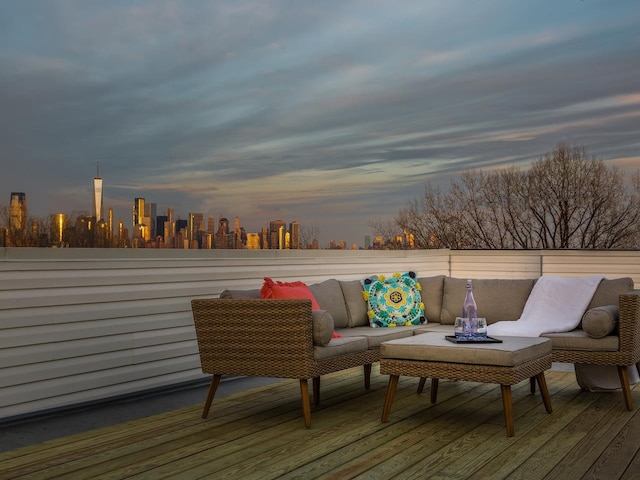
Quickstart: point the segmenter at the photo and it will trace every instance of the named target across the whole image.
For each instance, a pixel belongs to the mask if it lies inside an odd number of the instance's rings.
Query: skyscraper
[[[286,225],[285,221],[281,220],[274,220],[270,221],[269,228],[269,249],[285,249],[284,241],[285,239]]]
[[[228,249],[232,248],[232,241],[233,237],[230,236],[229,227],[229,223],[228,219],[221,214],[219,218],[218,229],[217,233],[215,235],[215,248],[220,249]]]
[[[238,215],[234,219],[234,232],[233,243],[232,248],[236,249],[240,249],[244,248],[244,245],[246,238],[242,238],[244,234],[246,237],[246,233],[240,226],[240,221]]]
[[[260,234],[256,233],[247,233],[247,237],[246,248],[249,249],[255,250],[260,249]]]
[[[151,224],[151,215],[155,216],[155,204],[145,204],[145,199],[141,197],[134,198],[134,204],[132,210],[132,218],[133,236],[142,238],[144,241],[149,240],[152,230],[155,230],[155,226]]]
[[[201,234],[204,230],[204,215],[201,213],[196,213],[190,212],[189,215],[188,234],[188,238],[191,243],[194,240],[200,240]]]
[[[149,238],[154,239],[158,234],[156,230],[157,204],[148,202],[145,204],[145,208],[144,223],[148,226],[149,232]]]
[[[23,232],[26,231],[27,225],[27,207],[26,194],[23,192],[12,192],[10,200],[10,228],[14,231],[19,231]]]
[[[101,177],[100,179],[99,168],[99,162],[97,168],[97,174],[93,181],[93,216],[97,222],[104,219],[103,204],[103,182]]]
[[[168,236],[165,232],[165,239],[164,237],[165,244],[169,244],[172,248],[174,247],[173,242],[174,237],[176,230],[174,219],[174,211],[173,207],[168,207],[167,212],[168,234]]]
[[[112,208],[110,207],[108,210],[107,218],[108,232],[108,233],[110,237],[114,236],[114,213]]]
[[[134,200],[134,203],[132,211],[132,226],[135,231],[136,225],[144,223],[145,199],[137,196]]]
[[[67,221],[66,215],[63,213],[59,213],[51,216],[51,240],[54,244],[58,245],[62,245],[64,238],[64,232],[66,227]]]
[[[302,249],[301,243],[300,228],[300,223],[297,221],[293,221],[289,224],[290,240],[290,249]]]

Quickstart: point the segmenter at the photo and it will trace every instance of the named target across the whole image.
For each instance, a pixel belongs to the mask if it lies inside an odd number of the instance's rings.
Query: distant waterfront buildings
[[[0,246],[29,246],[123,248],[233,249],[319,249],[317,238],[307,238],[311,230],[307,230],[304,237],[302,225],[297,221],[286,222],[281,219],[272,220],[256,232],[248,232],[241,226],[239,217],[234,217],[232,229],[228,219],[221,214],[216,227],[215,217],[198,212],[189,212],[186,219],[175,218],[174,208],[170,207],[161,215],[157,214],[157,205],[140,197],[135,197],[131,209],[131,235],[121,218],[115,223],[113,209],[108,207],[106,219],[104,213],[103,181],[98,164],[96,175],[93,179],[93,190],[91,212],[75,210],[68,215],[61,212],[52,214],[47,220],[28,219],[26,194],[22,192],[12,192],[5,225],[0,224]],[[346,249],[346,241],[332,241],[329,248]],[[374,248],[380,248],[381,242],[374,242]],[[366,236],[365,244],[371,240]],[[358,247],[352,243],[351,249]]]

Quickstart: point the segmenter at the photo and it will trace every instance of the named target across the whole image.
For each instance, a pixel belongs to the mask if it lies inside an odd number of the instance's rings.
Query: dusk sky
[[[444,187],[465,168],[492,169],[514,164],[524,168],[562,142],[585,147],[589,153],[630,173],[640,167],[640,2],[636,0],[511,0],[277,1],[9,0],[0,3],[0,206],[8,205],[11,192],[26,192],[30,215],[43,217],[56,212],[91,211],[93,179],[98,161],[104,184],[104,202],[131,230],[131,207],[136,196],[157,204],[158,215],[171,206],[182,219],[192,212],[238,219],[248,232],[256,232],[275,219],[318,225],[321,248],[333,239],[362,245],[373,220],[391,218],[408,202],[421,196],[426,183]]]

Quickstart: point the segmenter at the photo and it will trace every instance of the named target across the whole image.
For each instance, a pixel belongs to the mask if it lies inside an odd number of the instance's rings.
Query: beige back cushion
[[[487,319],[487,323],[491,324],[499,321],[516,320],[520,318],[525,304],[534,285],[535,279],[472,279],[474,298],[478,308],[478,315]],[[453,324],[456,317],[461,315],[463,302],[466,294],[466,285],[467,279],[446,277],[444,281],[442,309],[440,320],[442,324]]]
[[[634,289],[634,282],[632,278],[628,277],[622,277],[624,278],[612,279],[603,279],[598,286],[587,309],[588,310],[596,307],[610,305],[619,305],[619,295]]]
[[[442,303],[443,291],[445,275],[437,275],[439,276],[425,277],[420,277],[417,279],[421,286],[421,298],[425,308],[425,316],[428,322],[439,323],[441,318]]]
[[[347,309],[345,305],[345,301],[339,281],[335,279],[329,279],[322,282],[314,284],[308,284],[309,288],[319,305],[321,310],[325,310],[331,314],[335,328],[344,328],[348,326],[348,316]]]
[[[220,298],[225,299],[257,299],[261,298],[260,295],[260,289],[248,289],[246,290],[225,290],[220,294]]]
[[[361,282],[358,280],[352,280],[350,281],[340,281],[340,285],[343,293],[349,319],[349,327],[366,326],[370,325],[367,313],[367,303],[364,299],[363,294],[363,288]]]

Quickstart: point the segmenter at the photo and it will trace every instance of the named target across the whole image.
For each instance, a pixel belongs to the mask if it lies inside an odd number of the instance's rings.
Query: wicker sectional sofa
[[[325,374],[363,365],[365,388],[369,388],[372,363],[379,361],[379,345],[384,341],[432,331],[452,333],[455,317],[459,315],[465,292],[466,279],[441,276],[419,277],[427,325],[374,328],[370,326],[360,281],[331,279],[308,286],[321,309],[312,311],[310,300],[290,300],[260,299],[259,289],[224,291],[218,299],[192,299],[192,309],[203,372],[213,375],[202,416],[206,418],[222,375],[257,376],[299,379],[305,427],[310,427],[311,405],[307,379],[313,380],[313,403],[318,404],[320,396],[320,377]],[[560,362],[617,366],[626,407],[630,411],[633,406],[626,366],[635,365],[640,372],[640,290],[635,290],[632,278],[602,279],[586,312],[595,320],[590,323],[591,334],[580,326],[572,332],[547,334],[552,343],[553,361]],[[535,279],[479,279],[472,280],[479,313],[490,324],[500,321],[518,319],[535,283]],[[334,331],[340,334],[341,338],[331,338]]]

